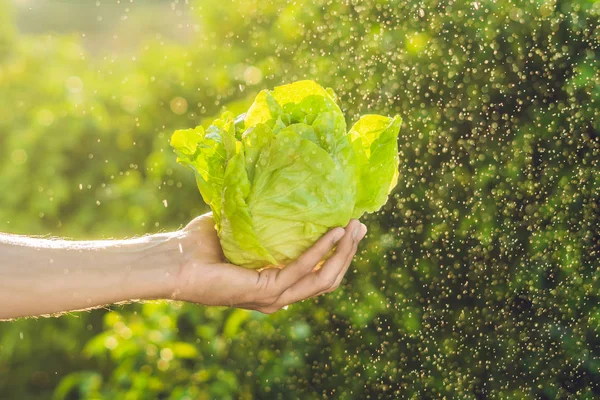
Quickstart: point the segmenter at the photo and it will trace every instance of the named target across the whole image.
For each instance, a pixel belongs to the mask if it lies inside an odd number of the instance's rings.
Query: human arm
[[[344,230],[337,228],[329,232],[297,260],[283,269],[269,268],[259,271],[246,269],[227,263],[222,253],[211,214],[207,214],[197,218],[182,230],[125,240],[89,241],[76,241],[41,239],[10,235],[0,235],[0,320],[92,308],[118,302],[149,299],[174,299],[209,305],[221,305],[251,309],[269,313],[289,304],[336,288],[345,274],[360,241],[366,232],[365,226],[354,220]],[[335,252],[317,272],[314,268],[336,245],[335,238],[340,238]]]

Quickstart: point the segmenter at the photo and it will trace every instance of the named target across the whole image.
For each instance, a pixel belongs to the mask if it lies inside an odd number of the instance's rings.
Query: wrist
[[[209,278],[213,270],[207,266],[215,259],[215,246],[220,249],[216,235],[212,234],[214,230],[214,224],[211,219],[201,218],[181,230],[164,234],[160,234],[149,237],[151,243],[156,243],[156,251],[150,256],[145,256],[153,261],[145,269],[146,281],[151,283],[151,288],[143,298],[148,299],[159,299],[189,301],[198,302],[206,288],[207,282],[213,281]]]
[[[134,292],[130,293],[129,297],[147,300],[168,299],[176,299],[182,270],[185,263],[185,255],[183,250],[186,245],[186,236],[180,231],[146,236],[144,241],[136,244],[136,261],[133,266],[127,266],[126,270],[132,270],[132,276],[126,278],[127,284],[134,288]]]

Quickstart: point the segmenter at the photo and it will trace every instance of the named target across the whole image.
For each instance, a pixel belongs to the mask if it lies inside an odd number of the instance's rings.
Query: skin
[[[108,304],[139,300],[161,299],[178,300],[213,306],[226,306],[255,310],[270,314],[292,303],[333,291],[338,287],[349,267],[360,240],[366,235],[366,226],[354,219],[344,228],[333,228],[296,260],[283,268],[267,268],[260,270],[251,270],[228,263],[223,254],[211,214],[206,214],[193,220],[184,228],[178,231],[125,240],[87,241],[75,241],[44,239],[0,234],[0,321],[22,317],[55,314],[104,306]],[[334,249],[332,256],[321,262]]]

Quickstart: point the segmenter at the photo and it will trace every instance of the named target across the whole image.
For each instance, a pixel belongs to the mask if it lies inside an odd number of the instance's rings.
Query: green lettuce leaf
[[[245,167],[245,158],[242,151],[232,157],[228,162],[224,179],[222,217],[221,223],[216,226],[224,253],[232,263],[243,265],[253,268],[259,268],[267,264],[277,265],[278,261],[266,250],[259,240],[255,232],[253,219],[246,200],[250,192],[250,184]]]
[[[195,173],[196,181],[201,194],[204,200],[211,208],[216,222],[219,223],[221,214],[222,202],[221,196],[222,192],[226,159],[226,153],[223,141],[224,136],[222,132],[214,130],[205,131],[200,125],[194,129],[178,130],[172,135],[170,143],[178,157],[176,161],[192,169]]]
[[[397,137],[402,121],[400,117],[391,118],[378,115],[365,115],[358,120],[350,130],[349,134],[355,153],[355,160],[358,171],[357,198],[353,215],[357,219],[366,212],[375,212],[386,202],[388,195],[397,184],[399,160],[397,145]]]
[[[342,168],[331,158],[327,152],[311,141],[303,138],[296,131],[298,125],[292,125],[279,133],[272,142],[268,150],[263,151],[256,167],[253,187],[248,199],[248,204],[255,223],[256,232],[261,242],[270,253],[283,263],[293,260],[320,237],[324,233],[332,227],[346,225],[350,219],[355,197],[352,184]]]

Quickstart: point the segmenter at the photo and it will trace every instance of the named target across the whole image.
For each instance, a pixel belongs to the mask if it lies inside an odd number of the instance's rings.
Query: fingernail
[[[345,231],[341,228],[337,228],[336,232],[334,233],[333,242],[333,243],[337,243],[344,235]]]
[[[354,240],[358,240],[360,236],[361,227],[360,225],[355,228],[354,229],[353,234],[353,238]]]
[[[362,240],[365,236],[368,230],[367,229],[366,225],[365,225],[361,223],[361,230],[360,239]]]

